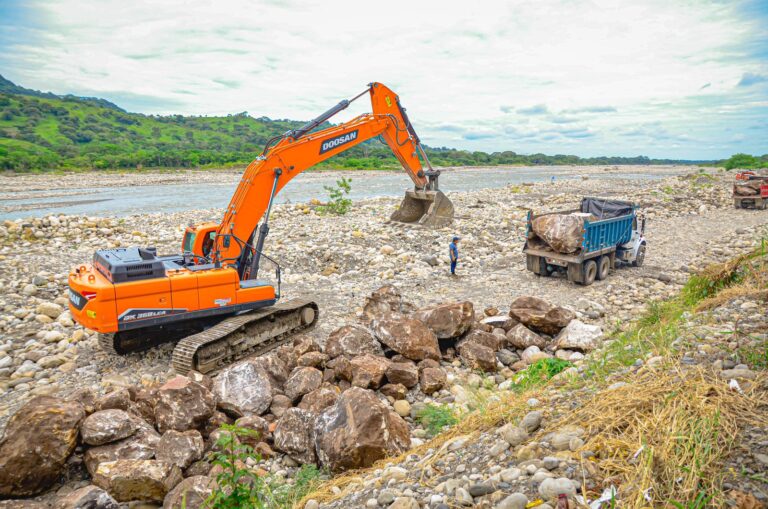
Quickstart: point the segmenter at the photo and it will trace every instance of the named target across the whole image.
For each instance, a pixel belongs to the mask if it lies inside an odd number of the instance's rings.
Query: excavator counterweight
[[[373,138],[382,137],[413,182],[415,189],[407,192],[403,205],[391,219],[437,227],[450,224],[454,208],[437,186],[438,171],[433,170],[396,94],[380,83],[371,83],[364,92],[350,100],[345,100],[301,127],[269,140],[260,156],[247,167],[220,223],[208,222],[189,226],[184,233],[181,255],[159,256],[154,248],[118,248],[96,251],[91,264],[82,264],[69,273],[70,312],[76,321],[99,334],[99,341],[105,351],[120,355],[142,351],[165,342],[177,342],[172,358],[173,369],[185,375],[190,369],[209,373],[247,355],[261,354],[290,340],[291,335],[310,329],[318,320],[319,308],[314,301],[299,299],[281,303],[280,265],[263,253],[269,229],[269,216],[275,197],[290,180],[312,166]],[[365,94],[370,94],[372,111],[338,125],[316,130],[334,115]],[[267,261],[276,267],[274,281],[261,278]],[[419,153],[429,169],[423,171]]]

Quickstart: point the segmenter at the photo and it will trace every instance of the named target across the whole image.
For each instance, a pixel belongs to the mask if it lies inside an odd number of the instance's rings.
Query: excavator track
[[[243,357],[250,355],[261,355],[289,341],[290,337],[299,332],[311,329],[316,323],[319,316],[319,308],[315,302],[302,299],[297,299],[244,314],[230,317],[200,332],[186,337],[177,343],[172,355],[172,366],[177,373],[185,375],[192,370],[207,373],[220,369]]]
[[[123,355],[145,351],[165,343],[177,341],[187,336],[201,331],[215,322],[211,320],[190,322],[182,326],[171,327],[167,326],[160,326],[108,334],[98,334],[98,341],[102,350],[110,354]]]

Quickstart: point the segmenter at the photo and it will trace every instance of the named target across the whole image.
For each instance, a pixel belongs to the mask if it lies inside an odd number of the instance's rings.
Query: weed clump
[[[419,423],[423,426],[430,436],[434,436],[438,434],[446,428],[455,425],[458,421],[457,417],[452,409],[443,405],[428,404],[419,412],[416,417]]]
[[[346,197],[351,191],[351,179],[341,177],[336,183],[335,187],[326,185],[324,188],[329,194],[329,200],[326,204],[318,206],[317,210],[322,214],[344,215],[349,211],[352,205],[352,200]]]

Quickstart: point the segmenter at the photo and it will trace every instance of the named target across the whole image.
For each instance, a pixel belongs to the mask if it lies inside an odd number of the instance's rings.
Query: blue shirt
[[[449,245],[449,250],[453,255],[453,259],[457,260],[458,258],[458,249],[457,245],[453,242],[452,241]]]

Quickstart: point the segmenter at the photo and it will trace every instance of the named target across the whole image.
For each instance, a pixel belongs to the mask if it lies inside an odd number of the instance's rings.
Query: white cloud
[[[308,119],[361,90],[370,81],[381,81],[397,91],[424,143],[473,149],[559,152],[559,140],[580,140],[568,149],[583,156],[612,153],[705,157],[752,144],[757,151],[760,131],[727,148],[713,138],[682,143],[681,148],[663,154],[655,143],[640,144],[619,135],[620,128],[658,121],[673,135],[683,135],[714,116],[723,124],[737,124],[755,111],[743,108],[743,93],[759,94],[752,99],[766,99],[766,84],[755,78],[768,74],[766,61],[725,58],[763,29],[759,20],[745,20],[734,5],[716,2],[622,1],[493,1],[472,5],[462,1],[429,0],[373,4],[337,1],[210,1],[34,0],[31,4],[45,30],[32,31],[2,49],[0,62],[20,85],[63,93],[105,96],[130,109],[159,113],[222,114],[247,110],[256,117]],[[720,114],[681,105],[699,97],[712,98],[721,112],[732,106],[737,110]],[[337,117],[344,120],[367,108],[359,105]],[[565,123],[572,129],[566,132],[555,128]],[[746,79],[751,86],[736,87]]]

